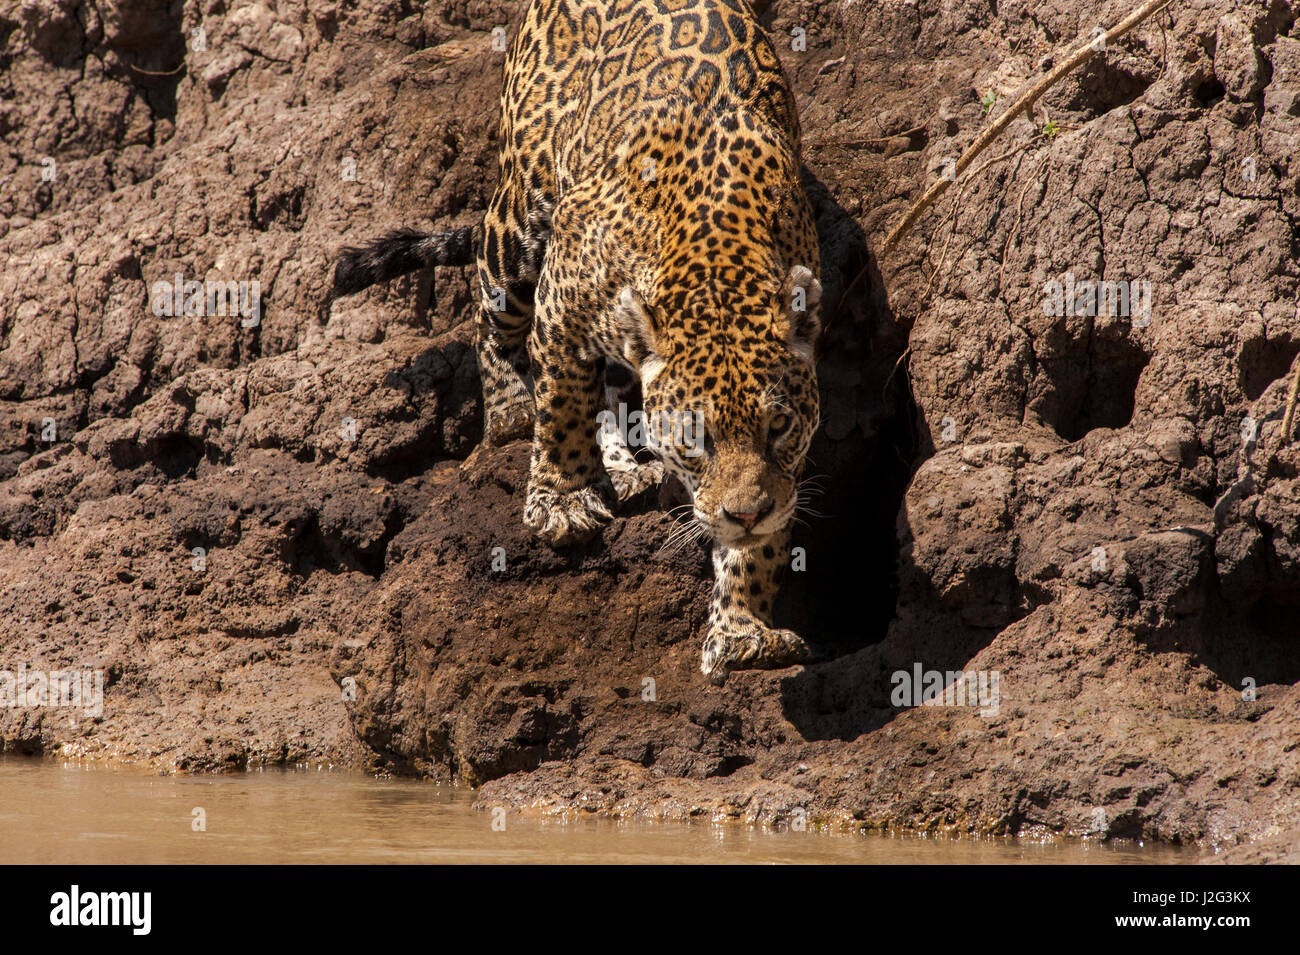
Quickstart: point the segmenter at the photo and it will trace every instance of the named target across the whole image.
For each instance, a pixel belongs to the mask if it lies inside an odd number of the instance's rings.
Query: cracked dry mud
[[[771,3],[762,16],[774,36],[807,29],[807,50],[781,49],[804,115],[808,177],[823,240],[830,343],[820,370],[825,420],[811,457],[826,490],[796,541],[808,558],[777,616],[817,645],[815,662],[708,685],[696,671],[709,575],[704,552],[662,553],[669,501],[645,494],[585,549],[556,554],[530,540],[520,520],[527,446],[482,447],[467,269],[439,269],[326,306],[334,250],[394,225],[458,227],[479,217],[494,185],[499,54],[490,33],[518,13],[499,1],[51,2],[0,5],[0,616],[0,666],[103,668],[108,685],[101,719],[57,709],[0,709],[4,750],[130,760],[176,771],[319,762],[478,784],[480,805],[785,824],[799,808],[831,824],[944,831],[1137,837],[1196,844],[1231,861],[1295,861],[1300,834],[1300,447],[1279,434],[1286,381],[1300,351],[1300,30],[1295,2],[1178,2],[1061,83],[986,154],[997,160],[951,191],[885,262],[870,251],[935,174],[987,125],[982,97],[997,111],[1064,48],[1128,13],[1124,3]],[[263,314],[254,328],[226,316],[154,317],[148,287],[175,275],[260,282]],[[925,669],[999,671],[998,710],[891,706],[892,673]],[[1045,286],[1103,279],[1150,291],[1148,314],[1045,314]]]

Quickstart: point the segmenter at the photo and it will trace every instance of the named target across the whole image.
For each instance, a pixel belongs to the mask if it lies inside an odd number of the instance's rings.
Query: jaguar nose
[[[743,511],[734,511],[723,505],[722,510],[723,515],[741,525],[747,530],[751,529],[772,511],[773,505],[769,503],[759,510]]]

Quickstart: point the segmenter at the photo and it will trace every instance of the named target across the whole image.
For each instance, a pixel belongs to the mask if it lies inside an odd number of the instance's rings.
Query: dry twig
[[[144,69],[130,63],[126,64],[132,69],[141,74],[152,76],[169,76],[177,74],[185,67],[185,63],[183,62],[172,70],[162,71],[156,71]]]
[[[819,139],[809,140],[804,143],[809,146],[826,146],[833,145],[844,146],[881,144],[890,142],[897,139],[908,137],[924,129],[926,124],[922,124],[888,136],[876,138],[842,139]]]
[[[1281,443],[1284,446],[1290,442],[1292,435],[1298,400],[1300,396],[1300,357],[1298,356],[1295,371],[1290,384],[1283,417]]]

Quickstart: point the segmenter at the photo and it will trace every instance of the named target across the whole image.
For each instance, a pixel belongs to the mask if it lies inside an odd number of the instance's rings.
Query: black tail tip
[[[354,294],[374,284],[373,275],[362,262],[365,249],[350,247],[342,250],[335,265],[331,298],[343,297]]]
[[[347,247],[341,250],[335,267],[333,290],[334,297],[350,295],[377,284],[417,270],[425,265],[420,249],[421,242],[427,238],[425,234],[413,229],[406,228],[392,231],[360,247]]]

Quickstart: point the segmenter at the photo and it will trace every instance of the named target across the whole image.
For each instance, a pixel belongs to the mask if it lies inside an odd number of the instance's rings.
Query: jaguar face
[[[656,330],[665,326],[629,289],[619,301],[620,320],[636,329],[637,338],[647,349],[639,360],[647,443],[692,494],[694,519],[717,542],[738,548],[756,545],[788,526],[798,506],[798,485],[806,454],[819,423],[818,393],[813,358],[816,318],[787,309],[785,292],[769,306],[771,314],[722,325],[738,333],[678,343],[666,340]],[[809,269],[796,266],[786,284],[802,288],[805,304],[819,288]]]

